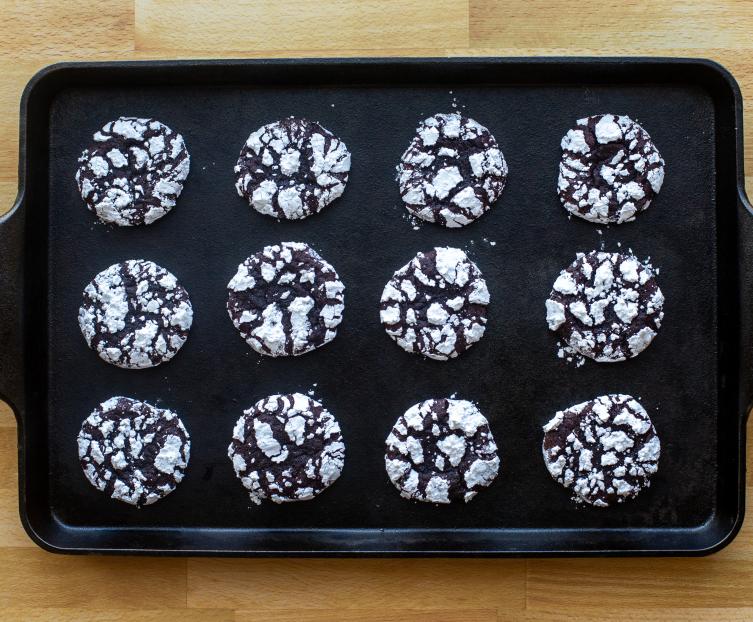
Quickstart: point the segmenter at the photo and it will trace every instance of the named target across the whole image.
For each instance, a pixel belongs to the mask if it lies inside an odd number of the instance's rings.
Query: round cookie
[[[571,213],[592,222],[608,224],[613,223],[617,224],[634,220],[637,213],[647,209],[662,186],[664,178],[664,161],[646,131],[629,117],[607,114],[592,116],[578,120],[575,127],[567,132],[561,142],[563,153],[559,168],[558,193],[563,206]]]
[[[342,195],[348,180],[351,163],[351,155],[344,143],[319,124],[305,119],[289,117],[282,120],[263,126],[251,134],[242,149],[235,168],[236,178],[236,188],[240,196],[245,197],[253,208],[263,214],[284,219],[301,219],[318,212]]]
[[[586,503],[598,507],[604,507],[633,498],[644,488],[650,486],[650,477],[657,471],[660,452],[660,440],[646,410],[632,396],[615,394],[601,396],[559,412],[545,425],[542,449],[545,465],[554,479],[573,492],[573,501]]]
[[[260,400],[244,413],[236,423],[227,453],[237,476],[248,491],[252,502],[258,505],[267,498],[277,503],[311,500],[339,478],[344,464],[345,448],[338,421],[320,403],[302,394],[295,393],[290,395],[273,395]]]
[[[403,155],[397,168],[400,193],[408,211],[419,218],[453,228],[461,227],[472,222],[484,214],[501,195],[506,182],[508,167],[494,137],[488,129],[474,120],[455,113],[437,114],[422,121],[417,130],[417,134]]]
[[[190,437],[180,418],[171,410],[157,408],[147,403],[125,397],[112,397],[98,406],[83,423],[77,439],[79,459],[86,478],[96,488],[113,498],[138,507],[149,505],[172,492],[182,480],[190,458]]]
[[[83,301],[78,314],[79,325],[88,345],[106,362],[127,369],[142,369],[156,366],[171,359],[186,341],[193,317],[192,306],[187,293],[172,273],[150,261],[138,259],[115,264],[96,275],[84,290]]]
[[[89,208],[103,222],[126,226],[150,224],[167,214],[174,206],[181,192],[190,167],[190,159],[182,136],[157,120],[132,117],[122,117],[108,123],[94,135],[92,145],[80,155],[76,179],[80,193]]]
[[[647,348],[656,335],[664,315],[663,311],[664,297],[656,281],[654,269],[649,263],[642,263],[632,254],[592,251],[586,254],[578,253],[574,262],[560,273],[546,302],[546,317],[550,330],[555,331],[564,341],[581,354],[599,362],[611,362],[622,361],[635,356]]]
[[[386,441],[385,465],[389,478],[404,498],[434,503],[468,502],[483,488],[489,486],[498,474],[500,463],[495,442],[486,419],[470,401],[443,398],[423,401],[411,407],[396,422]]]
[[[335,338],[344,311],[344,286],[334,268],[305,243],[284,242],[280,244],[266,247],[240,264],[237,272],[228,284],[229,295],[227,307],[231,320],[248,344],[259,354],[271,356],[297,356],[318,348]]]
[[[447,247],[437,247],[425,253],[420,252],[411,261],[396,272],[384,288],[380,305],[380,319],[386,331],[404,350],[422,355],[435,360],[445,360],[456,357],[482,338],[485,331],[487,316],[486,306],[489,302],[489,294],[486,283],[479,269],[461,249]]]

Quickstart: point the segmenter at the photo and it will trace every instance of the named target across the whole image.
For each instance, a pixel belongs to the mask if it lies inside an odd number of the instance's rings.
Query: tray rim
[[[21,97],[19,123],[18,193],[10,210],[0,220],[0,259],[10,259],[16,270],[15,278],[6,279],[6,260],[0,275],[0,287],[10,290],[12,301],[22,300],[24,295],[23,236],[25,221],[29,104],[39,87],[58,73],[91,69],[181,69],[222,67],[287,66],[358,66],[440,64],[539,65],[543,66],[644,65],[649,64],[704,67],[723,80],[733,99],[735,124],[735,173],[738,220],[742,212],[753,218],[753,208],[745,193],[742,95],[734,76],[717,61],[703,58],[647,56],[592,56],[498,57],[490,56],[427,57],[322,57],[98,61],[67,61],[51,64],[37,71],[28,82]],[[23,337],[24,331],[20,308],[13,314],[18,330],[8,339],[0,339],[0,346],[10,345],[9,354],[0,360],[0,370],[11,379],[3,378],[0,395],[16,416],[18,432],[19,513],[23,527],[33,542],[46,551],[61,554],[101,554],[167,556],[288,557],[599,557],[612,556],[703,556],[717,552],[732,542],[741,528],[745,512],[746,424],[753,401],[753,378],[744,377],[743,368],[753,369],[753,354],[741,349],[740,357],[747,365],[741,365],[737,421],[737,464],[738,486],[737,513],[730,526],[721,526],[721,535],[709,546],[685,549],[669,548],[541,549],[438,549],[363,548],[250,549],[116,548],[62,546],[36,528],[27,511],[25,454],[26,450],[24,388],[25,374]],[[357,532],[364,534],[490,532],[495,528],[447,530],[428,527],[405,529],[337,529],[315,530],[337,533]],[[714,515],[704,524],[688,528],[637,528],[618,531],[694,531],[708,529],[719,517]],[[747,238],[753,235],[753,219],[744,218],[737,225],[738,248],[745,228],[750,228]],[[738,265],[745,265],[746,256],[753,260],[750,244],[737,249]],[[740,308],[746,308],[745,302],[753,302],[753,293],[749,286],[740,292]],[[169,529],[128,528],[132,532],[161,531]],[[300,532],[305,530],[275,530],[263,529],[264,533]],[[499,529],[508,532],[542,531],[542,529]],[[208,531],[223,532],[247,530],[204,528]],[[14,355],[20,363],[14,374],[13,365]],[[7,317],[8,310],[0,307],[0,317]],[[83,530],[88,528],[66,526],[66,529]],[[592,530],[601,533],[611,528]],[[57,522],[53,512],[50,520]]]

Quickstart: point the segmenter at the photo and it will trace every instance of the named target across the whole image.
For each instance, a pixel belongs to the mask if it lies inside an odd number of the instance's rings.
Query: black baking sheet
[[[26,427],[22,440],[22,511],[27,527],[41,544],[54,550],[239,554],[436,554],[703,552],[731,537],[742,519],[741,404],[738,309],[740,212],[737,195],[735,96],[722,70],[704,62],[620,61],[498,61],[482,60],[197,63],[63,66],[42,78],[28,115],[23,270],[24,344],[23,397],[9,396]],[[556,357],[556,340],[546,326],[544,302],[559,271],[581,252],[602,248],[609,251],[632,249],[640,258],[650,257],[666,299],[664,324],[654,343],[636,359],[616,364],[569,365]],[[306,241],[337,269],[346,286],[346,311],[335,341],[316,351],[297,358],[266,359],[249,350],[226,315],[226,284],[244,257],[278,241]],[[541,459],[541,426],[559,409],[613,391],[637,396],[651,416],[662,442],[661,464],[650,488],[628,503],[605,509],[575,506],[566,490],[551,479]],[[310,503],[252,506],[225,453],[233,426],[243,409],[270,393],[310,392],[340,420],[347,451],[344,473],[334,485]],[[416,401],[453,394],[476,402],[487,417],[501,451],[502,468],[496,481],[467,505],[436,506],[403,500],[384,474],[384,440],[397,417]],[[175,210],[149,227],[119,228],[102,225],[85,209],[74,181],[76,160],[97,129],[119,115],[155,117],[184,135],[191,157],[191,171]],[[408,219],[395,183],[395,166],[421,118],[455,109],[481,122],[495,135],[510,167],[508,184],[498,204],[476,223],[455,231]],[[76,319],[84,285],[100,270],[131,257],[149,259],[173,272],[189,292],[196,317],[187,343],[171,362],[149,370],[131,371],[104,364],[84,343]],[[192,436],[191,460],[183,483],[163,501],[140,510],[106,498],[85,481],[77,457],[75,434],[93,406],[113,395],[126,395],[178,411]],[[405,353],[389,339],[379,322],[378,303],[385,281],[419,251],[440,245],[462,247],[481,268],[490,289],[489,323],[484,339],[456,360],[438,363]],[[633,223],[607,227],[568,217],[555,192],[561,138],[578,117],[607,112],[629,115],[644,125],[666,161],[666,179],[658,199]],[[317,120],[346,142],[352,154],[351,176],[344,196],[318,215],[296,222],[278,222],[255,212],[235,193],[233,167],[242,144],[253,129],[289,114]]]

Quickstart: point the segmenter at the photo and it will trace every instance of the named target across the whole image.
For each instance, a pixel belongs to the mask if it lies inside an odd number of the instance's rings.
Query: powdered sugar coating
[[[122,117],[106,124],[94,135],[92,145],[82,153],[75,179],[82,197],[88,206],[103,222],[126,226],[150,224],[167,214],[174,206],[181,192],[190,167],[190,158],[182,136],[157,120],[145,118]]]
[[[424,120],[417,129],[417,134],[403,155],[397,168],[400,191],[407,210],[421,219],[454,228],[466,225],[483,215],[500,196],[506,183],[508,167],[494,137],[489,130],[474,120],[455,113],[437,114]]]
[[[434,503],[468,502],[483,488],[489,486],[498,474],[500,463],[496,444],[486,419],[474,404],[469,401],[443,398],[423,401],[411,407],[396,422],[386,440],[385,466],[390,479],[404,498]]]
[[[77,439],[79,460],[86,477],[93,486],[113,498],[138,507],[151,504],[173,491],[182,480],[190,458],[190,437],[180,418],[170,410],[157,408],[145,402],[119,396],[111,398],[99,405],[83,423]]]
[[[310,500],[337,480],[344,465],[345,448],[338,421],[320,403],[302,394],[296,393],[288,395],[273,395],[258,401],[237,421],[227,452],[237,476],[249,493],[252,502],[259,505],[265,498],[277,503]]]
[[[97,274],[84,290],[84,299],[78,315],[80,329],[89,346],[106,362],[127,369],[141,369],[156,366],[171,359],[186,341],[193,319],[193,309],[187,293],[172,273],[150,261],[139,259],[115,264]]]
[[[641,263],[634,255],[592,251],[587,254],[579,253],[573,263],[560,273],[546,302],[546,317],[550,330],[557,332],[564,341],[580,353],[598,362],[611,362],[622,361],[637,355],[649,345],[656,335],[663,319],[664,297],[656,281],[653,267],[648,263]]]
[[[411,261],[396,272],[384,288],[380,305],[380,319],[387,333],[406,351],[421,354],[434,360],[445,360],[456,357],[483,337],[487,321],[486,308],[489,302],[489,291],[479,268],[460,249],[448,247],[437,247],[425,253],[420,252]]]
[[[593,222],[602,223],[621,223],[634,220],[637,213],[648,208],[655,195],[659,193],[664,179],[664,161],[646,131],[629,117],[606,114],[579,119],[575,127],[567,132],[561,143],[563,153],[559,168],[558,193],[563,206],[572,214]]]
[[[258,353],[270,356],[296,356],[318,348],[334,339],[344,311],[344,286],[334,268],[305,243],[284,242],[280,244],[266,247],[240,264],[237,272],[228,284],[229,295],[227,307],[231,320],[249,345]]]
[[[284,219],[301,219],[318,212],[342,195],[346,186],[351,163],[351,155],[344,143],[318,123],[294,117],[288,118],[263,126],[251,134],[242,149],[235,168],[236,178],[236,188],[240,196],[245,197],[253,208],[263,214]]]
[[[601,396],[559,412],[544,426],[543,455],[547,468],[554,479],[572,491],[575,502],[584,502],[597,507],[605,507],[634,497],[644,488],[650,486],[650,477],[657,472],[661,448],[659,438],[648,414],[638,401],[629,395],[615,394]]]

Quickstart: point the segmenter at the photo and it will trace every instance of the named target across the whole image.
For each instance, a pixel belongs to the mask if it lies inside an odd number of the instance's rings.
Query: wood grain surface
[[[23,531],[18,518],[15,420],[8,406],[0,405],[0,620],[160,621],[179,620],[310,622],[351,620],[415,622],[521,620],[631,620],[753,620],[753,520],[730,546],[715,556],[698,559],[464,560],[277,560],[68,557],[51,555],[35,547]],[[0,0],[0,213],[10,207],[16,194],[18,107],[22,87],[39,68],[61,60],[81,60],[333,56],[602,55],[654,55],[707,57],[721,62],[735,75],[746,98],[746,169],[753,172],[753,3],[749,0],[578,0],[332,0],[200,2],[196,0]]]

